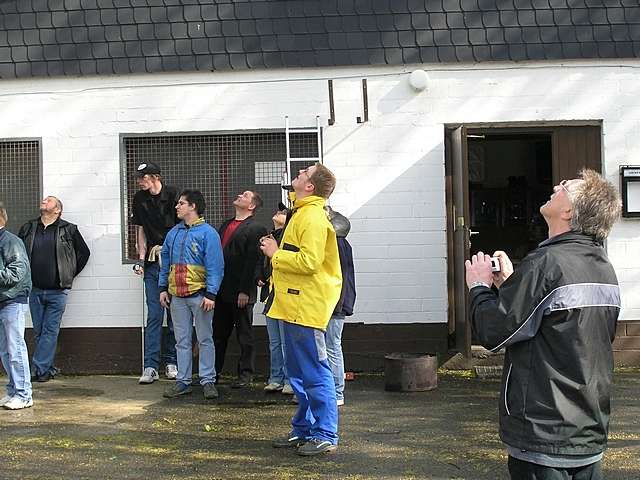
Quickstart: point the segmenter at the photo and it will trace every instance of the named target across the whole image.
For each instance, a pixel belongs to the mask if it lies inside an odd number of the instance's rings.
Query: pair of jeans
[[[285,347],[283,322],[266,316],[266,323],[269,340],[270,356],[270,376],[267,383],[276,383],[282,385],[289,383],[285,364]]]
[[[237,307],[237,302],[227,302],[217,298],[215,309],[214,339],[216,351],[216,371],[220,374],[223,368],[229,337],[235,327],[237,341],[240,347],[240,355],[237,367],[237,374],[239,378],[248,379],[252,379],[255,368],[255,352],[252,328],[254,303],[248,303],[245,307],[241,308]]]
[[[41,376],[47,373],[54,375],[57,373],[54,363],[62,317],[65,311],[69,290],[55,289],[45,289],[33,288],[29,297],[29,305],[32,319],[35,347],[32,357],[32,368],[34,376]]]
[[[159,301],[160,291],[158,284],[160,268],[158,262],[147,264],[144,271],[144,281],[146,301],[148,315],[144,335],[144,368],[150,367],[159,370],[161,359],[161,343],[162,345],[162,361],[166,364],[176,364],[176,343],[173,324],[170,311],[167,311],[167,331],[162,328],[165,310],[161,305]]]
[[[327,354],[329,363],[332,371],[336,390],[336,400],[344,400],[345,377],[344,362],[342,347],[342,335],[345,317],[345,314],[333,314],[329,321],[325,334]]]
[[[199,372],[200,384],[204,385],[215,381],[215,349],[213,341],[213,330],[212,325],[213,311],[206,312],[202,309],[201,304],[204,297],[201,293],[188,297],[182,297],[172,296],[170,306],[173,318],[174,331],[176,339],[177,367],[178,371],[176,381],[189,386],[192,382],[192,347],[193,327],[194,325],[199,346]]]
[[[324,331],[283,321],[285,337],[286,363],[290,384],[299,401],[297,410],[291,422],[293,435],[303,438],[314,438],[337,445],[338,441],[338,411],[334,380],[327,357]]]
[[[7,393],[11,398],[15,396],[28,402],[32,397],[32,390],[27,347],[24,339],[26,304],[16,303],[0,306],[0,358],[4,369],[8,376]]]
[[[516,480],[604,480],[601,465],[601,460],[586,466],[570,468],[552,467],[548,467],[528,462],[509,456],[508,463],[508,467],[511,479]]]

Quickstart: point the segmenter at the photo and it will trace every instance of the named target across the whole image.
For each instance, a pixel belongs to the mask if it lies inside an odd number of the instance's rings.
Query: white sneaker
[[[285,384],[283,388],[282,389],[282,394],[289,395],[293,395],[294,393],[294,392],[290,384]]]
[[[165,370],[165,375],[167,379],[173,380],[177,378],[177,372],[178,374],[177,366],[174,364],[167,364]]]
[[[33,406],[33,399],[25,400],[15,396],[8,401],[3,405],[4,408],[10,410],[15,410],[27,408]]]
[[[8,395],[4,396],[0,399],[0,406],[4,406],[8,401],[12,399],[12,396]]]
[[[344,398],[340,399],[337,399],[337,406],[342,406],[346,403],[345,402]]]
[[[283,390],[283,385],[279,383],[273,382],[268,384],[264,387],[264,391],[269,393],[281,391]]]
[[[148,368],[145,368],[142,375],[139,379],[138,383],[141,384],[150,384],[157,380],[159,380],[159,376],[158,373],[155,369],[151,367],[146,367]]]

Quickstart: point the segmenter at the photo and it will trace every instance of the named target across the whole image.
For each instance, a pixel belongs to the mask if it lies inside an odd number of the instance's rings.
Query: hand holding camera
[[[504,251],[495,251],[492,257],[480,251],[465,262],[466,276],[466,283],[469,288],[478,285],[485,285],[490,287],[493,283],[498,289],[503,283],[513,272],[513,267],[512,263],[507,255]]]
[[[499,250],[494,253],[492,259],[496,258],[498,265],[498,269],[493,271],[493,261],[492,264],[493,278],[493,282],[499,289],[504,282],[514,271],[513,265],[507,254],[503,251]]]

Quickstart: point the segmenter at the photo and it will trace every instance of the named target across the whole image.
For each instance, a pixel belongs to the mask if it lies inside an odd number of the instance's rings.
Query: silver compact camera
[[[499,259],[498,257],[490,257],[491,264],[491,268],[492,272],[499,272],[501,269]]]

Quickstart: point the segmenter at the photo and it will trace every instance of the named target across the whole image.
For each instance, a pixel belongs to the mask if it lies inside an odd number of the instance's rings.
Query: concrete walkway
[[[15,412],[0,410],[0,478],[4,480],[57,479],[185,479],[446,479],[493,480],[507,478],[506,458],[497,434],[497,400],[499,385],[498,380],[478,380],[462,373],[440,375],[438,388],[430,393],[392,393],[383,391],[384,379],[380,376],[359,376],[347,385],[347,405],[341,408],[341,443],[337,453],[314,458],[300,458],[291,451],[273,450],[270,439],[288,433],[288,423],[295,407],[281,394],[263,395],[261,383],[240,391],[221,386],[222,399],[206,403],[198,387],[191,396],[172,400],[161,398],[162,390],[170,383],[165,380],[149,386],[138,386],[135,378],[113,376],[59,377],[45,384],[35,384],[34,408]],[[640,479],[640,372],[617,373],[609,449],[605,457],[605,472],[607,480]]]

